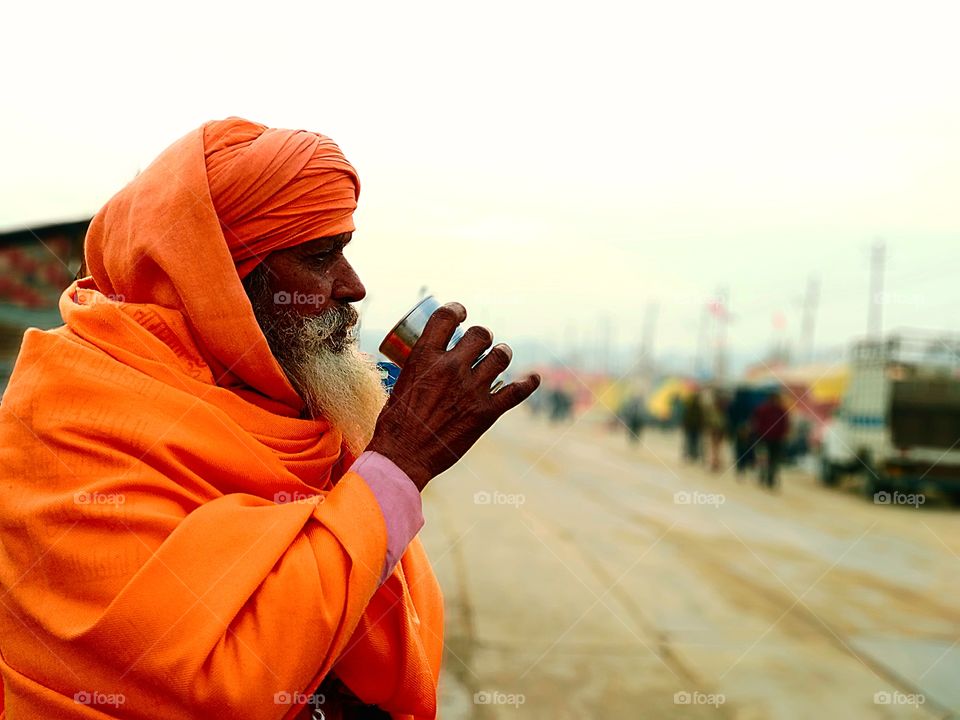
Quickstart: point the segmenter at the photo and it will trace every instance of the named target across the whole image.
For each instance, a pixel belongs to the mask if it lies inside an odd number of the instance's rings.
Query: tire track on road
[[[626,509],[611,499],[606,494],[590,492],[581,483],[570,483],[569,487],[590,502],[622,520],[648,528],[653,526],[667,533],[664,540],[680,549],[684,558],[697,567],[698,574],[715,579],[713,586],[720,589],[738,586],[738,593],[745,589],[755,597],[763,600],[774,616],[788,607],[784,618],[816,633],[838,651],[859,662],[879,679],[906,694],[922,694],[927,700],[925,707],[945,719],[957,717],[953,710],[936,702],[920,687],[888,666],[880,659],[866,652],[853,649],[854,642],[839,629],[816,614],[792,593],[783,591],[756,581],[752,576],[744,573],[723,553],[722,544],[695,537],[684,531],[670,528],[663,520]],[[664,646],[669,645],[670,637],[668,633],[657,630]],[[632,599],[624,593],[628,603],[632,603]]]
[[[664,542],[673,545],[700,575],[713,578],[716,588],[734,588],[732,602],[745,605],[742,595],[746,595],[765,606],[766,612],[794,633],[813,633],[843,655],[859,663],[881,681],[906,694],[922,694],[926,699],[925,709],[940,718],[957,718],[956,712],[932,699],[923,689],[870,653],[853,648],[854,643],[840,628],[828,622],[811,610],[788,588],[767,585],[742,572],[724,553],[723,545],[675,528],[662,520],[627,508],[608,493],[609,488],[599,489],[570,478],[569,469],[578,465],[553,456],[546,465],[539,449],[525,445],[519,435],[504,433],[499,439],[518,454],[539,459],[535,466],[540,474],[557,478],[564,486],[603,511],[630,525],[659,530]],[[632,596],[620,588],[615,577],[595,559],[584,553],[572,539],[570,529],[555,521],[524,508],[523,512],[554,538],[602,584],[625,610],[638,628],[656,641],[656,654],[676,676],[705,688],[713,685],[684,663],[671,648],[671,635],[650,620]],[[620,478],[624,470],[623,463],[609,456],[605,448],[592,461],[605,463],[612,471],[604,476]],[[874,578],[873,587],[889,595],[898,589]],[[664,470],[682,478],[683,469],[665,466]],[[572,452],[570,442],[556,450]],[[652,483],[660,490],[668,489],[661,483]],[[595,450],[596,446],[580,449]],[[647,458],[637,458],[648,463]]]

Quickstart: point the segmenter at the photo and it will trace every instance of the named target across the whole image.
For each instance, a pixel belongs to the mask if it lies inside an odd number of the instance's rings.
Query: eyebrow
[[[340,233],[342,234],[321,238],[316,238],[304,244],[304,248],[307,254],[331,251],[345,247],[352,239],[352,233]]]

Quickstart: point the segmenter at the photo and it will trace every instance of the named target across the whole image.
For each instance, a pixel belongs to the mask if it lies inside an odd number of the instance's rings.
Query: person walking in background
[[[709,445],[709,466],[711,471],[716,472],[720,470],[721,463],[720,459],[722,446],[726,430],[726,422],[725,415],[720,405],[720,400],[715,390],[704,394],[703,409],[704,427]]]
[[[755,464],[755,442],[753,431],[751,406],[748,393],[741,388],[736,390],[726,409],[726,419],[727,431],[729,432],[734,456],[734,463],[738,479],[742,478],[744,473]]]
[[[552,422],[557,423],[563,422],[570,418],[572,414],[574,399],[571,393],[567,392],[562,386],[556,386],[550,396],[550,418]]]
[[[635,445],[639,443],[642,430],[645,423],[645,402],[644,397],[640,394],[631,394],[621,405],[619,413],[620,419],[627,428],[630,444]]]
[[[685,402],[682,418],[682,425],[684,433],[684,458],[692,462],[699,460],[701,456],[701,438],[704,425],[704,412],[700,392],[696,391]]]
[[[758,442],[765,450],[766,462],[761,473],[761,483],[772,489],[777,485],[777,473],[782,457],[784,442],[789,431],[789,417],[787,408],[782,403],[779,392],[773,391],[768,397],[754,412],[752,423]]]

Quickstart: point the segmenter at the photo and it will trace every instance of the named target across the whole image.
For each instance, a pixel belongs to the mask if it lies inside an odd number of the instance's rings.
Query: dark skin
[[[421,491],[431,479],[455,464],[501,416],[531,395],[540,384],[540,376],[533,373],[491,394],[490,387],[495,378],[506,369],[512,359],[512,349],[504,343],[498,343],[476,367],[470,366],[493,342],[493,332],[482,326],[471,326],[454,348],[446,350],[455,328],[467,319],[466,309],[460,303],[452,302],[442,306],[430,317],[378,419],[373,437],[366,449],[381,453],[406,473]],[[308,301],[289,305],[300,314],[317,315],[338,304],[358,302],[365,297],[366,291],[356,272],[342,253],[350,238],[349,234],[316,239],[291,248],[273,252],[264,259],[273,293],[285,291],[292,296],[315,296]]]
[[[316,296],[318,303],[293,303],[288,307],[303,315],[316,315],[337,304],[360,302],[366,295],[366,291],[356,272],[344,256],[343,250],[351,238],[351,232],[343,235],[317,239],[289,248],[270,253],[263,261],[274,293],[285,291],[294,297],[298,294],[302,296]]]

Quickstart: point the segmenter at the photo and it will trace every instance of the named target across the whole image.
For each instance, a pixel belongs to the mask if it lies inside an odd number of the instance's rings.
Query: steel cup
[[[442,305],[432,294],[421,300],[409,310],[385,337],[379,347],[380,352],[400,368],[404,366],[415,344],[422,334],[429,317]],[[450,350],[463,337],[463,333],[458,326],[454,331],[446,350]],[[491,387],[491,392],[496,392],[503,384],[503,380],[497,379]],[[477,358],[473,366],[479,362],[489,353],[489,349]]]
[[[434,296],[430,295],[421,300],[408,311],[386,336],[379,347],[381,353],[397,365],[402,368],[406,362],[415,344],[425,328],[428,319],[441,305]],[[458,326],[454,332],[447,349],[452,348],[463,335]]]

